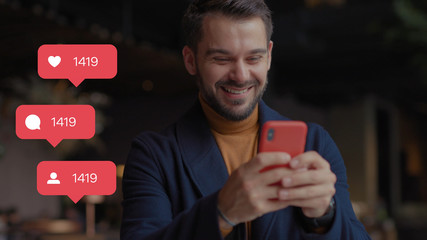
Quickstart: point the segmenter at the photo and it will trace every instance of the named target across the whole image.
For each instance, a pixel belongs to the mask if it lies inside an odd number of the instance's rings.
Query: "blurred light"
[[[360,220],[365,217],[369,214],[369,210],[367,204],[363,202],[359,201],[352,201],[352,206],[355,214],[358,219]]]
[[[123,178],[124,170],[124,164],[121,164],[117,165],[116,169],[116,173],[118,178]]]
[[[86,25],[86,20],[84,18],[80,17],[78,17],[76,21],[76,23],[75,23],[78,28],[85,28],[87,24]]]
[[[393,219],[388,218],[390,219],[386,219],[383,224],[384,229],[387,231],[391,231],[395,229],[395,224],[393,220]]]
[[[66,26],[68,23],[68,21],[66,17],[62,15],[60,15],[57,17],[57,21],[60,26]]]
[[[101,195],[86,195],[84,199],[85,199],[85,202],[93,204],[98,204],[103,202],[105,198],[105,196]]]
[[[109,97],[105,94],[99,92],[95,92],[90,94],[90,102],[94,104],[100,106],[98,105],[104,106],[109,104]]]
[[[101,134],[103,132],[104,128],[104,124],[99,122],[96,122],[95,131],[96,134]]]
[[[41,16],[42,15],[44,10],[42,6],[43,5],[37,4],[36,4],[32,7],[34,8],[32,9],[34,14],[38,16]]]
[[[55,10],[51,9],[47,11],[46,16],[48,19],[53,20],[56,16],[57,14]]]
[[[144,82],[143,80],[142,86],[143,90],[149,92],[153,90],[154,88],[154,83],[150,80],[145,80]]]
[[[99,31],[99,35],[98,33],[99,37],[103,40],[107,40],[110,36],[110,33],[108,29],[106,28],[101,28]]]
[[[10,4],[11,8],[15,10],[17,10],[21,8],[21,2],[17,0],[13,0]]]
[[[131,46],[135,45],[136,41],[135,41],[134,37],[130,36],[131,37],[126,37],[125,42],[126,45]]]
[[[121,43],[122,42],[124,38],[123,39],[123,34],[120,32],[114,32],[112,35],[112,37],[113,41],[117,43]]]
[[[153,46],[150,42],[144,41],[140,43],[139,46],[141,49],[146,50],[152,50],[153,48]]]
[[[51,221],[49,225],[49,232],[52,233],[64,233],[75,232],[78,230],[78,226],[76,226],[76,224],[67,220],[54,220],[56,221]]]
[[[99,32],[101,28],[98,24],[92,24],[90,27],[90,29],[91,33],[97,35]]]
[[[39,220],[31,221],[27,221],[23,224],[22,228],[27,230],[28,231],[30,230],[34,232],[42,232],[52,234],[63,234],[76,233],[80,231],[81,229],[80,224],[77,222],[69,220],[55,220],[41,219]]]

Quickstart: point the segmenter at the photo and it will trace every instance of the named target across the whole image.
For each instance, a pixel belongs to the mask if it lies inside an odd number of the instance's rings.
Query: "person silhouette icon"
[[[47,182],[47,184],[60,184],[60,182],[57,178],[56,180],[57,176],[57,174],[55,172],[51,172],[50,176],[51,180],[50,178]]]

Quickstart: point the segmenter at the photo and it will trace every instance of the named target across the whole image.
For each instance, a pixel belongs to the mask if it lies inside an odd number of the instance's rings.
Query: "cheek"
[[[228,72],[225,67],[211,64],[213,65],[208,65],[201,69],[200,70],[200,74],[203,80],[204,84],[213,85],[217,82],[223,80],[225,80],[227,77]]]
[[[257,79],[257,80],[263,84],[266,81],[267,77],[268,69],[263,66],[258,66],[252,70],[252,76]]]

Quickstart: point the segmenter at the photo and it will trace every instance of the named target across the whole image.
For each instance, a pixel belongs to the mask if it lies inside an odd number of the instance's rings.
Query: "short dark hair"
[[[273,27],[270,10],[263,0],[195,0],[190,4],[185,13],[182,22],[183,31],[185,44],[194,50],[197,50],[197,44],[202,38],[202,26],[204,17],[210,13],[220,13],[228,17],[239,19],[254,17],[259,17],[263,20],[265,27],[267,38],[267,42],[269,42],[273,31]]]

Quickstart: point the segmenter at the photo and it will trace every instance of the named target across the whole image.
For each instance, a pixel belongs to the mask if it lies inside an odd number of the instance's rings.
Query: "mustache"
[[[243,82],[237,82],[233,80],[222,80],[215,83],[215,87],[218,88],[224,86],[239,88],[247,88],[253,86],[258,86],[259,84],[259,82],[255,80],[250,80]]]

